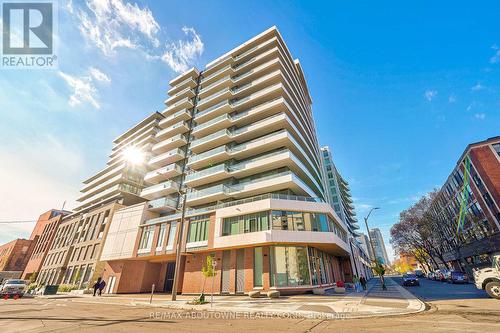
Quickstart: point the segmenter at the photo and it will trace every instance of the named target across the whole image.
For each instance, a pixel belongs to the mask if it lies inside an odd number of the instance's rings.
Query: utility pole
[[[181,255],[184,223],[186,208],[186,198],[187,194],[185,190],[183,194],[182,211],[181,218],[179,224],[179,236],[177,240],[176,260],[175,263],[174,278],[172,290],[172,295],[171,300],[176,302],[177,291],[178,285],[178,281],[180,266]]]
[[[373,211],[373,210],[380,209],[380,207],[374,207],[369,211],[368,215],[364,218],[365,224],[368,234],[370,245],[373,255],[374,258],[373,259],[375,265],[378,265],[378,260],[376,257],[376,256],[373,243],[368,224],[368,219]],[[379,274],[382,287],[383,291],[384,290],[386,289],[385,284],[384,277],[380,274]]]

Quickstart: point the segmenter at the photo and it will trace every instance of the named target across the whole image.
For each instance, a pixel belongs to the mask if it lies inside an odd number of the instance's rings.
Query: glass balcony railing
[[[150,158],[149,164],[153,164],[158,162],[164,159],[177,154],[183,156],[184,156],[184,151],[181,150],[177,148],[162,154],[156,156],[151,159]]]
[[[272,173],[268,175],[262,177],[250,179],[248,180],[244,180],[236,184],[228,185],[229,191],[229,193],[236,192],[238,192],[244,190],[246,186],[258,183],[263,181],[280,177],[289,175],[293,175],[293,172],[286,170],[288,171],[284,171],[276,173]]]
[[[167,198],[163,197],[165,198],[161,198],[153,200],[148,202],[148,205],[150,209],[154,209],[166,207],[173,209],[176,209],[177,205],[177,200],[171,198]]]
[[[191,192],[187,194],[187,200],[192,200],[209,196],[213,194],[224,193],[228,193],[229,191],[228,187],[224,184],[220,184],[215,186],[200,190]]]
[[[202,111],[197,113],[195,116],[195,118],[203,116],[225,105],[230,105],[229,100],[224,100]]]
[[[199,106],[200,106],[213,99],[217,98],[217,97],[222,95],[226,93],[231,91],[230,88],[226,87],[218,92],[207,97],[203,99],[199,100],[198,105]]]
[[[255,46],[248,50],[234,57],[234,60],[237,61],[243,57],[247,55],[260,47],[259,46],[258,44],[257,46]]]
[[[220,79],[206,86],[202,86],[199,92],[200,93],[204,92],[213,87],[226,80],[230,79],[231,77],[230,75],[226,75]]]
[[[227,70],[232,66],[228,65],[205,77],[201,79],[201,83],[206,82],[208,80],[209,80],[214,77]]]
[[[227,167],[228,171],[232,172],[235,171],[243,170],[248,167],[249,164],[278,155],[288,153],[292,154],[291,153],[288,149],[281,149],[271,153],[247,160],[228,166]]]
[[[209,135],[193,141],[192,140],[191,147],[195,147],[207,142],[213,139],[227,135],[227,136],[231,136],[231,132],[230,131],[226,129],[223,129]]]
[[[145,196],[153,194],[161,191],[166,189],[171,190],[178,190],[180,185],[176,182],[172,181],[169,180],[143,189],[141,193],[141,196]]]
[[[186,176],[186,182],[194,180],[210,175],[214,174],[219,172],[228,171],[228,169],[225,164],[221,164],[216,166],[212,167],[196,172],[193,173]]]
[[[223,114],[223,115],[217,117],[207,122],[201,124],[195,127],[194,126],[193,132],[195,132],[210,126],[220,121],[226,120],[231,120],[232,118],[231,116],[227,114]]]
[[[220,153],[228,151],[227,150],[225,145],[222,146],[218,147],[207,151],[200,154],[192,155],[189,159],[189,163],[196,162]]]

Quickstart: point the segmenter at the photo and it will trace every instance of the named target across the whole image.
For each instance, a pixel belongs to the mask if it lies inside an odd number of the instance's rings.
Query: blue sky
[[[335,162],[345,178],[349,180],[360,222],[371,206],[381,206],[371,219],[371,225],[382,229],[388,247],[390,225],[397,221],[399,212],[410,205],[421,195],[443,183],[467,144],[500,134],[500,28],[498,24],[500,4],[494,1],[471,2],[467,1],[421,1],[410,4],[399,1],[330,1],[326,2],[298,1],[189,1],[130,1],[119,0],[79,2],[59,0],[59,68],[55,70],[0,70],[0,198],[0,220],[34,219],[45,209],[52,207],[60,208],[63,202],[72,207],[83,179],[104,166],[114,138],[151,112],[162,109],[169,80],[184,68],[203,65],[274,24],[278,27],[293,55],[301,60],[314,103],[313,107],[320,143],[332,146]],[[1,226],[0,243],[19,237],[29,236],[30,224]]]

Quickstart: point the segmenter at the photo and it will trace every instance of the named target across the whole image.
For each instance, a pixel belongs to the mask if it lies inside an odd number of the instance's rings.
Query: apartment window
[[[262,247],[258,247],[254,248],[254,271],[253,269],[254,275],[254,287],[262,287],[263,285],[263,260]]]
[[[490,195],[488,194],[490,193],[485,193],[483,196],[484,199],[486,203],[489,207],[493,207],[494,204],[492,199]]]
[[[158,239],[157,244],[157,248],[161,248],[163,245],[165,236],[166,228],[167,225],[166,224],[162,224],[160,227]]]
[[[326,232],[329,231],[328,226],[328,219],[326,215],[321,213],[298,212],[286,211],[272,211],[272,223],[273,229],[284,230],[307,231],[322,231]]]
[[[497,143],[492,145],[493,148],[500,157],[500,143]]]
[[[92,252],[90,258],[91,259],[95,258],[95,257],[97,253],[97,248],[99,244],[95,244],[92,249]]]
[[[209,220],[210,219],[206,218],[201,220],[190,221],[188,234],[188,238],[187,243],[194,242],[203,241],[208,239],[208,234]]]
[[[171,222],[170,225],[169,233],[167,243],[166,249],[168,250],[172,250],[176,232],[177,226],[177,222]]]
[[[139,247],[140,250],[147,249],[151,249],[152,244],[153,240],[154,230],[154,226],[148,226],[150,227],[145,227],[143,230]]]
[[[261,231],[269,229],[269,211],[262,212],[226,218],[223,219],[223,236],[245,233]]]

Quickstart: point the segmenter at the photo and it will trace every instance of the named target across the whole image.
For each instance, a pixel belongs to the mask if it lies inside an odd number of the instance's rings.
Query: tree
[[[213,277],[215,277],[216,273],[214,265],[214,259],[213,255],[209,255],[206,257],[206,261],[201,270],[202,274],[204,277],[201,294],[199,299],[203,303],[205,298],[204,293],[206,281],[207,277],[212,277],[212,294],[213,292]]]

